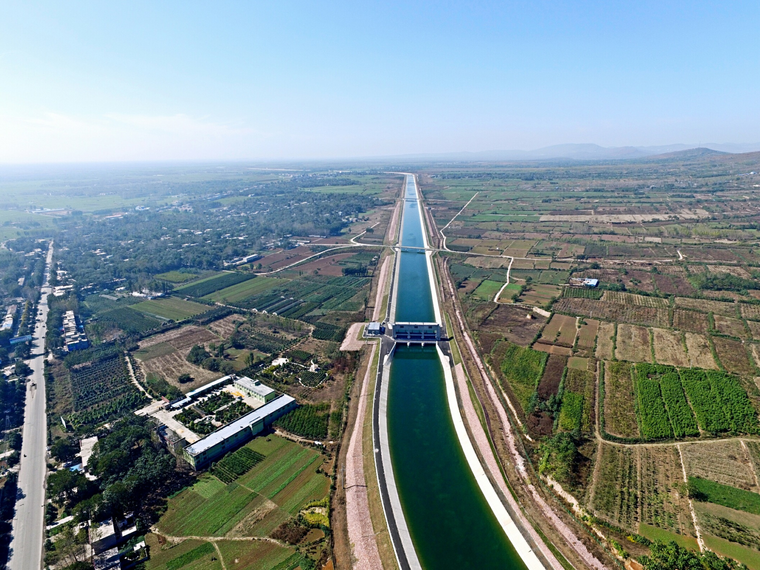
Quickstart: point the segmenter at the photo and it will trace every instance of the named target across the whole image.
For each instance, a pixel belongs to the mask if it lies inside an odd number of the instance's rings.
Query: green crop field
[[[266,277],[257,277],[219,290],[204,296],[203,299],[209,301],[235,303],[268,290],[279,284],[286,283],[282,279]]]
[[[152,316],[170,320],[181,321],[206,311],[211,308],[205,305],[173,297],[144,301],[130,307],[130,308]]]
[[[505,347],[504,355],[501,361],[501,369],[505,378],[524,410],[526,408],[531,396],[535,390],[544,368],[548,354],[508,343],[500,343],[494,348],[494,352],[500,351],[501,347]]]
[[[174,536],[212,536],[223,537],[237,528],[236,533],[244,532],[244,536],[266,536],[290,516],[294,516],[308,502],[321,499],[328,494],[330,481],[323,473],[316,473],[323,461],[321,453],[276,436],[255,439],[245,447],[264,459],[237,480],[222,486],[217,478],[205,475],[196,485],[186,489],[171,499],[166,512],[157,525],[161,532]],[[255,510],[261,508],[271,500],[275,505],[264,517],[248,523],[247,517]]]
[[[689,484],[690,492],[696,496],[697,500],[700,500],[724,506],[733,509],[747,512],[756,515],[760,515],[760,495],[756,493],[733,487],[698,477],[689,477]]]
[[[165,273],[157,274],[155,277],[159,279],[173,283],[184,283],[191,280],[198,278],[197,274],[181,272],[179,271],[170,271]]]
[[[496,281],[488,280],[484,280],[475,290],[472,294],[486,301],[491,301],[499,290],[504,284]]]

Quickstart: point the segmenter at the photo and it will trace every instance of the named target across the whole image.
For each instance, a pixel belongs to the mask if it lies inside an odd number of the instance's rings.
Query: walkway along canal
[[[466,432],[459,413],[448,356],[435,344],[415,345],[398,344],[394,351],[386,336],[378,379],[373,418],[378,478],[390,533],[401,568],[449,569],[476,568],[544,568],[514,524],[484,472]],[[427,246],[416,184],[413,175],[407,175],[402,223],[401,248],[398,255],[390,313],[392,322],[443,322],[438,305],[430,253],[402,248]]]

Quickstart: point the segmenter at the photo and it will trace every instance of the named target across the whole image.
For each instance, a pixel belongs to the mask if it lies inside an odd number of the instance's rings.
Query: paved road
[[[44,373],[45,342],[48,307],[47,296],[51,291],[49,284],[49,272],[53,249],[52,244],[48,253],[45,277],[38,312],[38,321],[33,338],[32,355],[29,365],[33,371],[27,386],[23,431],[22,452],[19,475],[19,499],[16,505],[10,549],[10,559],[7,567],[11,570],[36,570],[42,567],[44,532],[44,513],[47,439]]]

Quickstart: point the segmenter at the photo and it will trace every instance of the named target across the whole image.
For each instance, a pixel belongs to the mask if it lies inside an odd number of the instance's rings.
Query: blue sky
[[[508,149],[532,149],[554,144],[591,142],[607,146],[710,142],[753,143],[760,141],[760,43],[757,30],[760,2],[577,1],[471,2],[4,2],[0,8],[0,163],[134,160],[271,159],[327,158]]]

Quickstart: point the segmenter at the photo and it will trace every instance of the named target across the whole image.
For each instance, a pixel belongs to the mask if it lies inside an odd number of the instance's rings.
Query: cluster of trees
[[[88,464],[88,471],[97,477],[97,481],[90,481],[82,473],[63,468],[51,474],[48,479],[48,493],[54,502],[66,512],[74,515],[77,522],[85,522],[89,520],[104,520],[110,516],[123,517],[126,512],[135,512],[140,527],[147,528],[152,520],[147,508],[152,500],[174,480],[176,459],[163,448],[155,438],[153,426],[147,418],[130,415],[117,423],[109,434],[99,440]],[[71,458],[76,451],[73,441],[62,439],[56,441],[51,450],[52,455],[62,461]]]
[[[745,565],[728,558],[722,558],[709,550],[702,553],[693,551],[685,548],[672,541],[667,543],[657,540],[650,545],[651,555],[639,557],[639,561],[643,566],[645,570],[748,570]]]
[[[59,222],[60,229],[66,229],[58,237],[62,246],[60,262],[79,284],[96,283],[103,285],[124,278],[128,288],[163,288],[169,284],[151,282],[156,274],[187,267],[206,269],[221,269],[224,261],[265,248],[266,243],[285,241],[289,235],[337,235],[356,217],[376,205],[376,199],[370,196],[308,192],[298,189],[302,181],[271,184],[237,193],[238,201],[226,204],[202,198],[191,201],[184,210],[164,209],[132,212],[120,218],[95,220],[89,218],[71,217]],[[328,185],[336,179],[321,180],[320,185]]]

